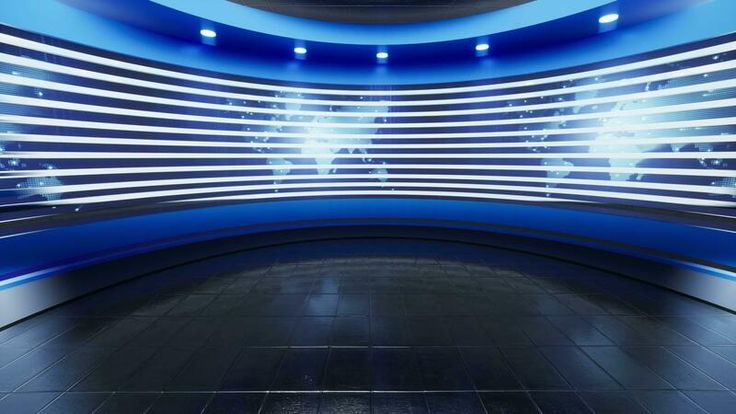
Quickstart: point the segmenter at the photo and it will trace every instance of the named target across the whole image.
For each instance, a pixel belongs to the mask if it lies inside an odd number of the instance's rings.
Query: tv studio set
[[[736,0],[1,0],[0,5],[0,414],[215,414],[495,414],[736,413]]]

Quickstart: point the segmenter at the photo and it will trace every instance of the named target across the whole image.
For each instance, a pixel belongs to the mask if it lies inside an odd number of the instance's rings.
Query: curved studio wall
[[[511,77],[427,84],[349,84],[305,83],[234,75],[140,59],[2,25],[0,35],[0,242],[7,255],[0,265],[0,293],[18,303],[19,291],[68,269],[168,246],[268,229],[345,224],[416,224],[487,230],[562,241],[666,261],[708,275],[719,288],[732,279],[736,263],[732,220],[736,199],[736,107],[736,35],[726,35],[606,61]],[[731,298],[700,287],[674,288],[731,307]]]

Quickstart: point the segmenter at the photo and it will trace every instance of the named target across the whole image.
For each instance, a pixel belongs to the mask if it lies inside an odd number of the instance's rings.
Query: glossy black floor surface
[[[393,413],[704,413],[734,413],[736,407],[736,316],[671,292],[596,270],[536,256],[463,244],[381,239],[296,244],[241,253],[183,266],[117,286],[0,331],[0,413]]]

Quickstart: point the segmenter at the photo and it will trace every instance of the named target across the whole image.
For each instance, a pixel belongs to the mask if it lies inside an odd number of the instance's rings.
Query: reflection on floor
[[[179,267],[112,288],[54,310],[0,332],[0,413],[99,413],[487,413],[735,412],[736,398],[736,315],[652,286],[572,264],[509,251],[461,244],[404,240],[366,239],[300,244],[250,251]]]

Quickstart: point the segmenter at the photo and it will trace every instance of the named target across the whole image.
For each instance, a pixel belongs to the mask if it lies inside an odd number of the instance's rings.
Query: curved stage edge
[[[617,214],[575,210],[566,207],[471,201],[416,199],[357,198],[253,203],[191,208],[22,232],[0,238],[4,259],[0,265],[0,328],[80,296],[151,272],[210,257],[250,249],[302,241],[364,237],[412,238],[466,242],[523,251],[578,263],[631,277],[685,294],[730,310],[736,310],[736,232],[704,226]]]

